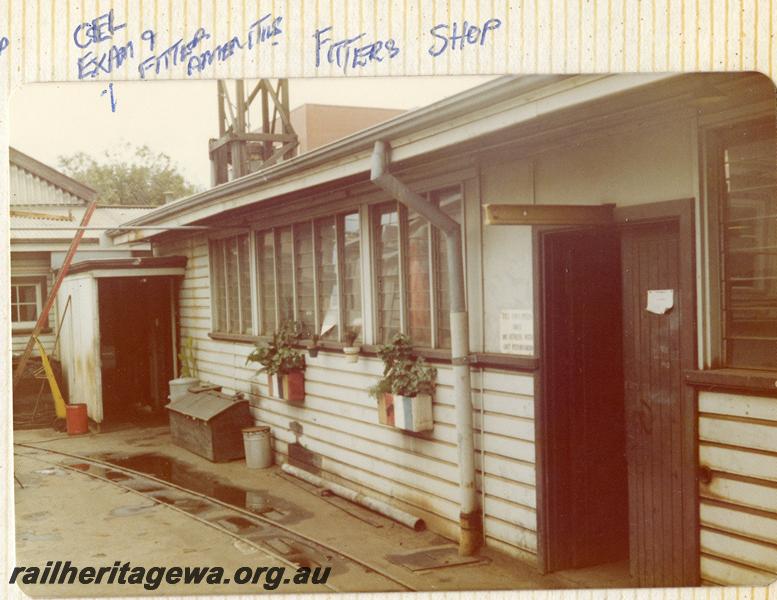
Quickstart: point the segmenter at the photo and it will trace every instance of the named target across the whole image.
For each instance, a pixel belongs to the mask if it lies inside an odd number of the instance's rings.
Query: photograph
[[[9,581],[31,597],[150,595],[605,589],[768,585],[777,579],[777,99],[769,76],[746,71],[492,75],[475,77],[233,78],[181,81],[95,81],[25,84],[9,97],[9,224],[15,564],[9,567]],[[477,35],[496,35],[483,24]]]

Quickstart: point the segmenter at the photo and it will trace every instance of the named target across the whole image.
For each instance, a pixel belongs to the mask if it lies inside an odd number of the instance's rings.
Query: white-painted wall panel
[[[60,341],[62,356],[63,373],[68,385],[70,403],[86,403],[89,418],[98,423],[102,422],[103,417],[102,404],[102,386],[100,366],[100,344],[97,281],[89,274],[77,274],[64,279],[57,295],[57,304],[63,308],[69,295],[71,299],[71,306],[63,322]]]
[[[712,475],[710,482],[700,484],[701,560],[702,578],[706,581],[723,584],[757,584],[777,580],[777,399],[725,393],[701,391],[699,395],[700,466],[710,468]]]
[[[356,364],[347,363],[340,353],[321,352],[316,359],[307,358],[305,405],[298,406],[268,395],[266,376],[256,374],[257,366],[244,363],[253,346],[209,338],[211,318],[207,245],[203,236],[166,244],[157,248],[157,255],[183,255],[188,258],[185,277],[180,288],[179,303],[181,334],[193,337],[200,378],[223,386],[226,391],[251,393],[254,418],[273,427],[275,453],[279,461],[287,460],[288,445],[296,441],[318,456],[325,475],[423,516],[434,530],[455,539],[458,531],[458,473],[452,371],[440,366],[433,412],[436,426],[431,434],[410,435],[378,423],[376,402],[365,391],[382,374],[382,361],[361,357]],[[477,485],[484,502],[487,543],[519,557],[533,559],[537,549],[533,406],[534,381],[532,376],[507,372],[474,370],[472,375],[476,450]],[[298,438],[291,429],[292,422],[301,425],[302,431]]]

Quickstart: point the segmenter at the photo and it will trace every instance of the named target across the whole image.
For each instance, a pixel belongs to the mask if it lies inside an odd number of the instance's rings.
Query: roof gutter
[[[468,317],[466,309],[461,226],[437,207],[415,192],[389,172],[390,162],[387,145],[384,141],[375,141],[371,166],[371,181],[397,201],[417,212],[442,232],[446,239],[450,304],[451,350],[454,379],[454,394],[460,488],[460,519],[459,554],[466,557],[476,554],[483,541],[483,522],[482,509],[479,505],[475,483],[475,457],[471,384],[469,364],[469,344]]]
[[[308,170],[354,154],[360,150],[369,150],[376,141],[390,136],[396,138],[435,124],[445,122],[470,113],[482,105],[491,105],[571,77],[566,76],[533,75],[517,77],[505,77],[471,89],[423,108],[405,113],[395,118],[294,158],[188,197],[164,205],[147,214],[127,222],[126,225],[140,225],[156,223],[179,213],[219,202],[226,196],[235,195],[304,170]],[[123,233],[122,227],[118,227],[107,234],[112,238]]]

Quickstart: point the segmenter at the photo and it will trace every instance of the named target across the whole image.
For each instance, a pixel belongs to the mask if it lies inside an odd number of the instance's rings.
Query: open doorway
[[[146,422],[157,417],[162,418],[167,395],[168,381],[173,378],[174,365],[172,303],[172,278],[163,276],[102,277],[98,281],[100,340],[100,357],[102,381],[103,419],[106,424],[129,422]]]
[[[627,560],[634,586],[674,586],[695,584],[698,580],[698,537],[695,414],[692,395],[683,383],[683,371],[694,366],[694,306],[692,202],[676,201],[616,210],[616,224],[584,229],[546,230],[539,234],[541,277],[541,392],[537,406],[538,492],[541,567],[548,572]]]

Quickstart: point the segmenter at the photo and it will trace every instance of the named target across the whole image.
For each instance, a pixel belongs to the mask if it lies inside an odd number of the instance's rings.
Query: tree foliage
[[[127,144],[119,148],[106,151],[98,160],[83,152],[59,157],[59,166],[67,175],[97,190],[99,202],[103,204],[124,205],[159,205],[165,203],[165,192],[171,192],[174,199],[181,198],[196,192],[197,188],[188,182],[178,171],[171,158],[164,153],[155,153],[146,145],[133,147]]]

